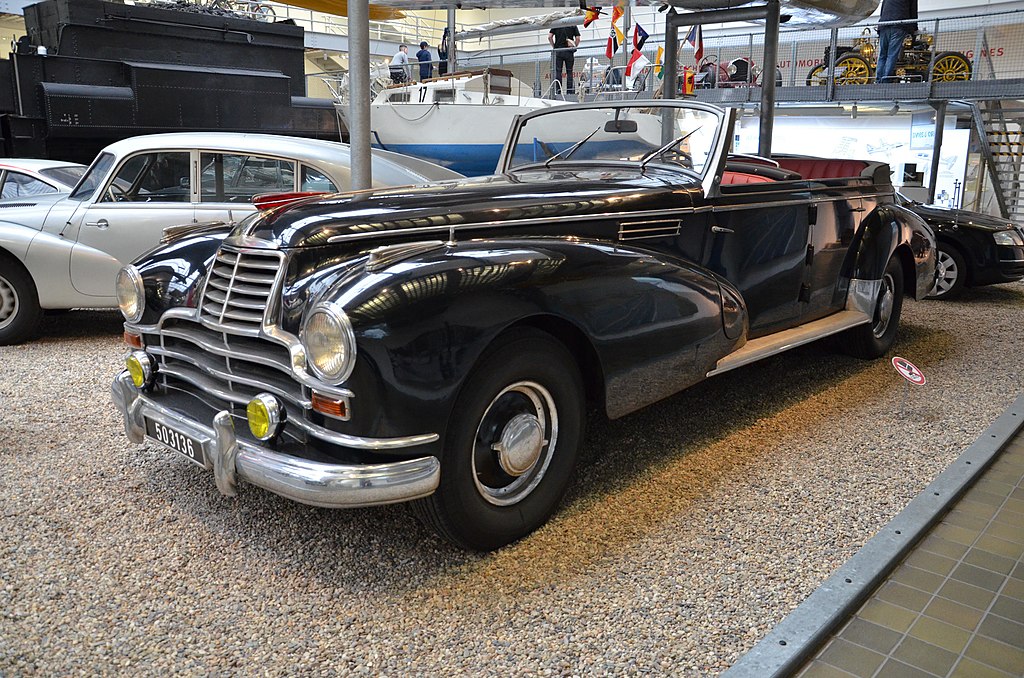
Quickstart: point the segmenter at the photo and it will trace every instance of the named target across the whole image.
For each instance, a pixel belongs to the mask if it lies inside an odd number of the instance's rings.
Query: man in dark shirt
[[[580,34],[578,28],[575,25],[550,29],[549,42],[553,49],[555,67],[554,78],[559,84],[561,90],[562,78],[562,67],[565,66],[567,82],[566,93],[574,94],[574,82],[573,71],[575,51],[580,41]]]
[[[428,44],[425,40],[420,43],[420,50],[415,54],[419,63],[419,79],[422,81],[428,79],[432,76],[433,67],[431,54],[428,48]]]
[[[895,74],[897,60],[902,51],[902,44],[906,36],[916,32],[918,28],[916,22],[894,23],[885,23],[917,18],[918,8],[918,0],[883,0],[879,19],[881,24],[878,28],[879,40],[879,53],[876,71],[876,82],[886,82]]]

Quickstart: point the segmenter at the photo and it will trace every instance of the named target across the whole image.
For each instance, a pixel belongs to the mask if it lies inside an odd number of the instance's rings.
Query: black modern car
[[[422,520],[458,545],[483,550],[498,548],[540,527],[558,506],[580,454],[588,405],[616,419],[707,378],[825,336],[843,334],[840,346],[859,358],[879,358],[894,345],[904,295],[921,299],[935,283],[934,235],[920,218],[896,204],[886,164],[807,158],[759,173],[726,163],[735,112],[696,102],[658,100],[568,105],[527,113],[512,126],[495,176],[301,199],[258,215],[230,230],[185,233],[122,270],[117,283],[130,354],[111,388],[131,441],[155,440],[211,471],[220,492],[234,496],[241,479],[305,504],[344,507],[410,501]]]
[[[947,299],[955,297],[963,288],[1019,281],[1024,277],[1024,229],[1008,220],[972,211],[923,204],[896,193],[900,203],[924,219],[934,230],[937,243],[937,283],[928,296],[934,299]]]

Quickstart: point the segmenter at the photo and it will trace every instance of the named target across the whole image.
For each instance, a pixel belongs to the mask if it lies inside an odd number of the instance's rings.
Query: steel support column
[[[348,5],[349,17],[348,26],[351,49],[349,53],[349,82],[350,90],[349,113],[349,138],[351,162],[351,190],[369,189],[372,185],[371,148],[369,42],[369,19],[368,0],[351,0]]]
[[[761,85],[761,120],[759,130],[759,137],[758,154],[764,157],[770,157],[772,144],[774,111],[776,98],[776,76],[780,23],[780,5],[779,0],[768,0],[765,8],[766,16],[763,62],[764,66]]]
[[[766,156],[770,155],[775,99],[775,70],[777,62],[780,11],[779,0],[769,0],[764,6],[729,9],[715,9],[688,13],[679,15],[671,7],[666,15],[664,98],[669,99],[675,98],[678,85],[677,67],[678,51],[678,27],[703,24],[761,20],[766,20],[765,45],[765,75],[762,84],[759,142],[759,153]]]
[[[943,100],[929,102],[936,112],[935,129],[930,170],[928,191],[929,193],[928,204],[934,204],[936,190],[937,178],[939,170],[940,152],[942,143],[945,118],[947,103]]]

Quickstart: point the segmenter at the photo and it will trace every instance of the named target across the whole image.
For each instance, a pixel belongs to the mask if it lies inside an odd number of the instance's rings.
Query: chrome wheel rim
[[[17,293],[12,284],[4,277],[0,276],[0,329],[4,329],[13,322],[18,313],[19,305],[19,301]]]
[[[959,277],[959,269],[955,260],[950,254],[940,249],[937,253],[937,277],[932,292],[933,296],[941,296],[947,294],[955,285]]]
[[[895,285],[893,275],[886,273],[883,278],[881,288],[876,306],[876,310],[875,319],[872,330],[875,337],[880,338],[884,335],[889,326],[892,315],[895,297]]]
[[[508,386],[498,393],[485,410],[477,427],[472,454],[472,473],[476,489],[487,502],[499,506],[508,506],[518,503],[531,494],[544,477],[556,448],[558,429],[557,407],[551,394],[541,385],[532,381],[520,381]]]

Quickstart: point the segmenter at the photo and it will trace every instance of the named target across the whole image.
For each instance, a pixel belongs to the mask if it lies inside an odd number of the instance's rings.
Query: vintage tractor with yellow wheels
[[[967,57],[960,52],[946,51],[934,54],[934,62],[932,56],[933,37],[928,34],[912,34],[905,37],[892,82],[917,82],[929,80],[929,71],[933,81],[946,82],[971,80],[971,64]],[[833,75],[836,85],[862,85],[874,82],[877,59],[877,45],[870,33],[870,29],[865,29],[861,36],[855,39],[853,46],[837,46]],[[828,79],[829,48],[825,50],[825,62],[816,66],[808,73],[806,81],[807,86],[826,84]]]

